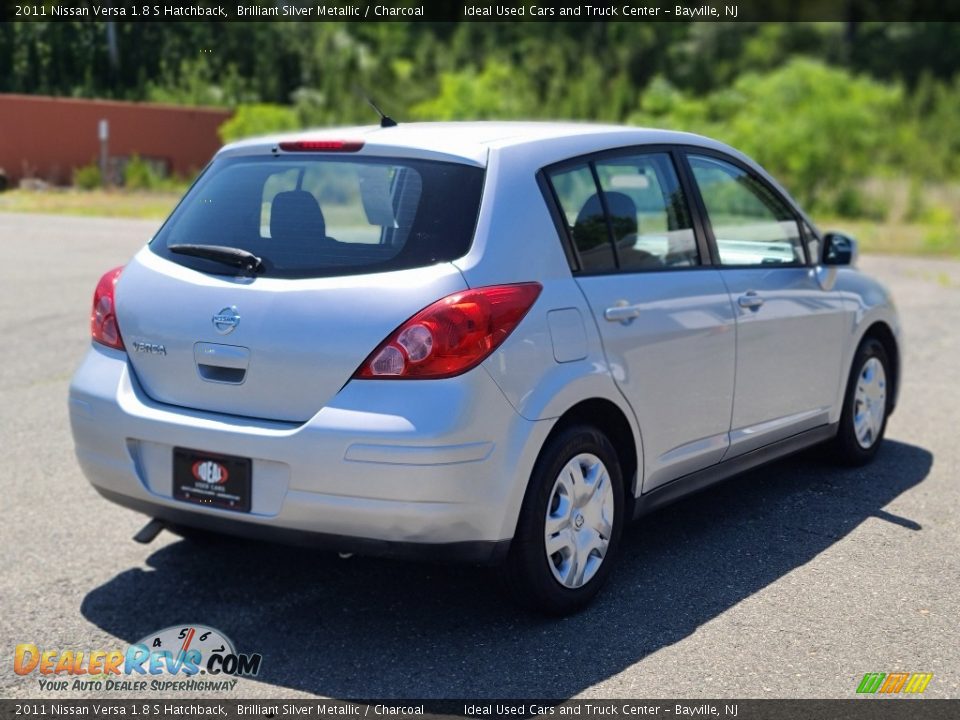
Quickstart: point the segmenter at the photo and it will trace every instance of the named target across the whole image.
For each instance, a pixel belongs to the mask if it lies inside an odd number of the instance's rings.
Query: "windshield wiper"
[[[261,258],[247,251],[237,248],[214,245],[190,244],[174,244],[168,246],[168,250],[174,253],[198,257],[231,266],[252,274],[256,272],[262,272],[264,268]]]

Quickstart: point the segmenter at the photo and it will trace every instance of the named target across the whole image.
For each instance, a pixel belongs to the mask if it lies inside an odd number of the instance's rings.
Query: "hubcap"
[[[853,419],[855,436],[859,445],[864,449],[868,449],[876,443],[885,418],[886,380],[884,368],[879,359],[872,357],[865,362],[858,376],[853,409]]]
[[[556,580],[566,588],[579,588],[589,582],[600,568],[609,546],[614,520],[614,495],[606,467],[597,456],[582,452],[570,460],[559,473],[552,490],[546,514],[545,531],[545,550],[549,566]]]

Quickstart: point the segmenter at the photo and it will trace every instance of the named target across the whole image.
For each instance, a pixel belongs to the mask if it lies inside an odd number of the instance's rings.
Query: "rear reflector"
[[[91,314],[91,335],[93,340],[106,346],[120,350],[124,350],[124,345],[116,318],[115,297],[115,285],[123,269],[123,266],[112,269],[103,275],[96,286]]]
[[[452,377],[468,371],[486,359],[511,333],[527,313],[541,292],[541,285],[536,282],[485,287],[459,292],[441,299],[419,312],[399,327],[367,358],[354,375],[355,379],[432,379]]]
[[[279,144],[280,149],[289,152],[355,152],[360,150],[364,146],[364,141],[354,140],[303,140],[299,141],[286,141]]]

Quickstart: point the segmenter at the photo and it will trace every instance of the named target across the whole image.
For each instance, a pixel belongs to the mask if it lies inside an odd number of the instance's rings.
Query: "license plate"
[[[173,495],[176,499],[197,504],[242,512],[250,512],[252,463],[250,459],[223,455],[185,448],[174,448],[173,467]]]

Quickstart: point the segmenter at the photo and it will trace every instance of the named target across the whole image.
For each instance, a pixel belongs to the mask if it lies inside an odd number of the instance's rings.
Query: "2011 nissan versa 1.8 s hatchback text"
[[[878,450],[900,381],[899,323],[889,295],[879,284],[852,268],[854,241],[840,234],[821,234],[781,187],[750,159],[717,141],[680,132],[572,124],[410,124],[320,131],[234,143],[222,149],[153,239],[125,266],[106,273],[94,291],[91,347],[71,384],[69,406],[78,458],[87,477],[104,497],[156,519],[141,534],[146,541],[164,525],[185,534],[210,531],[286,542],[323,544],[340,551],[496,563],[517,598],[550,613],[570,612],[590,601],[609,574],[624,523],[657,506],[737,472],[820,442],[847,462],[868,462]]]

